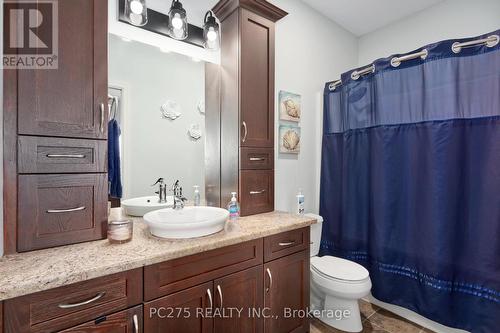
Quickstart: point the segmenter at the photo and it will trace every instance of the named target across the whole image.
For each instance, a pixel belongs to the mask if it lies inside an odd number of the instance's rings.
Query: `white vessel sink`
[[[125,214],[132,216],[137,216],[141,217],[145,214],[149,212],[173,206],[173,196],[167,196],[167,203],[159,203],[159,196],[147,196],[145,197],[140,197],[128,199],[121,202],[121,206],[123,207]]]
[[[144,221],[147,224],[152,235],[163,238],[176,239],[196,238],[212,234],[220,231],[224,229],[225,223],[230,213],[225,209],[213,207],[198,206],[196,207],[185,207],[179,210],[175,210],[171,208],[163,209],[151,212],[144,215]]]

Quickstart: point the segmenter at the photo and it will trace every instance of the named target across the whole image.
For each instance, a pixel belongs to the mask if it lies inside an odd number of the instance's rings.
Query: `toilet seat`
[[[344,259],[331,256],[325,256],[321,257],[311,257],[311,269],[316,273],[326,279],[335,280],[346,283],[361,283],[369,279],[369,272],[362,266],[354,262]]]

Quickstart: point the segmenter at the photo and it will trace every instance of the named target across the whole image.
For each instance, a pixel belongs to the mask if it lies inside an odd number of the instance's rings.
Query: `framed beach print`
[[[300,127],[293,125],[280,125],[279,130],[279,153],[286,153],[299,154],[300,150],[301,130]]]
[[[280,120],[299,122],[301,117],[301,96],[297,94],[285,91],[279,91],[279,100]]]

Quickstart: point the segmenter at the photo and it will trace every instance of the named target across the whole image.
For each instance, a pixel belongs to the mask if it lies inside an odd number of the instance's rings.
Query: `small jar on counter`
[[[129,219],[119,219],[115,220],[111,220],[108,225],[107,237],[110,243],[116,244],[120,244],[128,242],[132,240],[133,232],[133,221]]]

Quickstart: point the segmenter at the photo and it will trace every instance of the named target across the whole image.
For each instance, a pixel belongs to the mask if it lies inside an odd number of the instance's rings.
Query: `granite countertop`
[[[317,221],[308,217],[279,212],[273,212],[240,218],[238,222],[239,226],[236,230],[224,231],[208,236],[199,238],[182,240],[165,240],[151,236],[141,217],[134,219],[134,236],[131,242],[119,245],[110,244],[107,240],[96,241],[0,257],[0,301],[74,283],[165,261],[239,243],[311,225]],[[111,215],[121,214],[121,209],[114,209]]]

